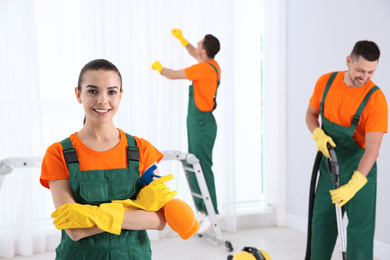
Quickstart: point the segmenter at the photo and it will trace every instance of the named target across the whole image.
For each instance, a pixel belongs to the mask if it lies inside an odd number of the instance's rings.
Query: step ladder
[[[16,168],[32,168],[41,167],[42,162],[43,158],[41,157],[17,157],[13,158],[7,158],[0,161],[0,191],[3,182],[6,175],[11,174],[15,167]]]
[[[232,252],[233,248],[231,242],[224,239],[223,241],[221,231],[216,215],[209,192],[203,173],[200,162],[195,155],[188,153],[184,153],[177,151],[162,151],[164,156],[162,160],[177,160],[181,161],[190,189],[195,205],[195,198],[199,198],[203,200],[206,207],[208,213],[207,217],[209,218],[211,224],[212,230],[198,235],[198,237],[204,238],[217,246],[221,246],[225,247],[228,252]],[[189,175],[191,171],[195,174],[201,193],[194,192],[190,184],[189,179]]]

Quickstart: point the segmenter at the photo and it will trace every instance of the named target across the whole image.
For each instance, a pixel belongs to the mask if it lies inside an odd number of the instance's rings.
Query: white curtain
[[[218,125],[218,133],[214,151],[214,169],[220,212],[224,218],[222,228],[233,232],[236,228],[235,207],[235,129],[234,72],[234,34],[233,25],[234,9],[233,0],[195,0],[191,1],[173,0],[117,1],[3,0],[0,4],[0,119],[0,160],[11,157],[44,156],[45,148],[81,129],[84,115],[82,107],[75,101],[74,92],[81,66],[93,59],[104,58],[116,64],[122,74],[124,94],[115,122],[118,127],[129,133],[148,140],[160,150],[187,151],[186,116],[189,80],[168,81],[151,68],[151,64],[158,59],[166,68],[181,69],[197,63],[171,34],[172,28],[180,28],[184,36],[195,46],[208,32],[214,35],[221,41],[221,50],[216,57],[221,67],[222,80],[218,93],[218,107],[215,113]],[[0,256],[10,257],[15,254],[28,255],[53,249],[58,242],[59,233],[51,223],[50,214],[53,210],[50,192],[39,185],[39,169],[16,170],[6,177],[0,189]],[[164,161],[159,165],[161,174],[175,174],[175,179],[170,182],[170,188],[178,190],[178,196],[193,205],[186,180],[179,162]],[[153,239],[170,234],[166,232],[151,232]],[[56,241],[49,242],[54,233]]]
[[[41,115],[39,73],[34,6],[32,1],[1,1],[0,6],[0,104],[0,116],[1,120],[0,135],[0,158],[34,156],[41,155],[43,151],[42,134],[42,119]],[[39,240],[46,240],[39,229],[44,225],[45,218],[47,218],[46,201],[47,192],[39,186],[38,179],[40,174],[39,169],[16,170],[11,176],[6,176],[0,190],[0,255],[9,257],[16,253],[23,255],[30,255],[35,251],[45,251],[44,243],[38,243]]]

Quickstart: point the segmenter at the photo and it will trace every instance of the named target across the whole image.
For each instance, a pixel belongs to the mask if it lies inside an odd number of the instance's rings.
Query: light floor
[[[153,260],[227,260],[227,257],[240,251],[245,246],[252,246],[267,252],[272,260],[300,260],[304,259],[306,248],[306,234],[302,232],[287,228],[267,227],[261,228],[240,230],[234,233],[222,232],[223,240],[231,242],[234,248],[233,252],[227,252],[225,247],[216,246],[206,239],[194,236],[187,240],[183,240],[179,237],[165,238],[152,242]],[[41,254],[30,257],[24,257],[20,256],[10,259],[21,260],[51,260],[55,258],[54,252]],[[340,259],[337,245],[332,260]],[[11,258],[0,258],[0,260],[7,259]]]

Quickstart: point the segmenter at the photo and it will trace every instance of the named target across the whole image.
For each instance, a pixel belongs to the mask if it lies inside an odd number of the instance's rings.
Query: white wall
[[[346,69],[345,58],[351,51],[356,41],[365,39],[375,41],[381,49],[381,57],[373,81],[379,86],[390,102],[390,81],[388,76],[390,68],[390,1],[384,0],[365,1],[361,0],[327,1],[314,1],[295,0],[287,2],[287,152],[287,225],[306,230],[309,186],[316,150],[315,144],[305,124],[305,113],[317,79],[321,75],[327,72]],[[390,255],[390,242],[389,229],[390,210],[387,200],[390,194],[388,186],[390,179],[389,171],[390,167],[390,139],[387,133],[384,138],[378,162],[377,220],[376,222],[375,251],[378,257],[389,259]]]

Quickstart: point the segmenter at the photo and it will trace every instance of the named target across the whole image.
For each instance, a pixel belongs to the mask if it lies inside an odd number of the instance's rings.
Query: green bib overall
[[[368,181],[364,187],[356,193],[354,197],[342,207],[342,213],[346,212],[348,217],[347,236],[347,259],[361,259],[368,260],[373,259],[373,240],[375,228],[376,192],[377,166],[375,162],[367,177]],[[337,225],[335,207],[331,200],[330,190],[334,190],[331,176],[327,168],[325,156],[322,156],[319,179],[315,196],[312,227],[311,254],[313,260],[327,260],[331,259],[337,237]],[[335,150],[339,165],[340,177],[340,186],[345,185],[351,178],[358,165],[365,150],[356,144],[352,137],[358,124],[360,116],[372,93],[373,93],[379,88],[375,85],[367,94],[357,110],[352,120],[350,127],[345,127],[334,123],[328,120],[324,116],[324,105],[327,93],[337,73],[338,72],[334,72],[329,79],[325,88],[321,104],[320,112],[322,121],[322,125],[324,132],[332,138],[336,145]]]
[[[77,155],[69,138],[66,139],[61,142],[64,150],[64,154],[69,170],[69,175],[70,187],[77,203],[81,204],[98,205],[111,202],[112,200],[135,199],[141,187],[139,175],[139,152],[134,138],[126,134],[128,142],[128,161],[129,167],[124,169],[95,170],[85,171],[80,171]],[[56,259],[64,259],[85,260],[89,259],[98,260],[105,259],[120,260],[124,259],[141,260],[151,260],[151,253],[150,240],[145,230],[122,230],[119,236],[106,232],[74,241],[62,229],[62,236],[60,245],[56,248]]]
[[[212,113],[216,107],[216,99],[217,91],[214,98],[215,104],[212,111],[202,111],[197,108],[195,104],[194,93],[194,84],[192,83],[189,88],[189,97],[187,121],[187,125],[188,147],[189,153],[194,154],[199,159],[205,179],[216,214],[218,214],[216,192],[214,176],[211,168],[213,164],[212,159],[212,154],[217,132],[217,126],[216,121]],[[190,172],[189,179],[191,190],[197,193],[200,193],[200,189],[194,172]],[[206,208],[202,199],[194,197],[195,204],[198,210],[207,212]],[[210,63],[209,64],[214,68],[217,74],[217,81],[218,79],[218,71],[215,66]],[[217,83],[217,89],[219,85],[219,80]]]

